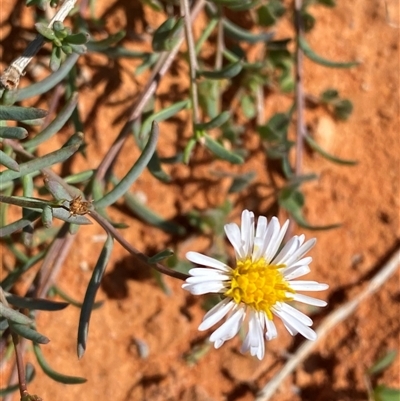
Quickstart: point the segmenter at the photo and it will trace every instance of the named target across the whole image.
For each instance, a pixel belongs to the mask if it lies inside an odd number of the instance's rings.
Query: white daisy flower
[[[210,335],[210,340],[216,348],[222,347],[223,343],[236,335],[244,323],[248,326],[248,332],[242,346],[242,352],[247,352],[261,360],[265,353],[264,339],[270,340],[278,336],[273,317],[279,317],[291,335],[299,333],[309,340],[316,340],[316,334],[310,327],[314,322],[307,316],[287,303],[293,300],[315,306],[325,306],[327,302],[301,294],[297,291],[319,291],[327,289],[329,285],[311,281],[293,280],[308,273],[312,257],[302,257],[314,246],[316,239],[305,241],[305,235],[295,236],[288,241],[279,253],[278,251],[289,224],[288,220],[281,228],[277,218],[273,217],[269,223],[264,216],[259,217],[256,227],[253,213],[245,209],[242,214],[241,227],[233,223],[225,225],[225,232],[235,251],[236,259],[236,267],[231,267],[215,259],[196,252],[188,252],[185,257],[195,264],[208,267],[196,267],[188,271],[191,275],[181,287],[195,295],[210,293],[220,293],[224,299],[206,313],[199,327],[200,331],[207,330],[227,316],[226,321]]]

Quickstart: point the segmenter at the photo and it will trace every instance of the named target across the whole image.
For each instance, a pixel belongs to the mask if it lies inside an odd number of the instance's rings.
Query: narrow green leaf
[[[178,235],[184,235],[186,231],[184,227],[175,223],[171,221],[166,220],[149,209],[143,203],[138,200],[136,196],[128,192],[124,195],[124,199],[127,206],[132,212],[140,218],[147,223],[156,227],[166,232],[169,232]]]
[[[32,148],[44,142],[50,138],[55,134],[63,127],[70,117],[72,113],[76,107],[78,99],[78,93],[74,92],[70,97],[65,105],[57,114],[56,118],[42,131],[34,137],[34,138],[24,142],[23,146],[27,149],[28,148]]]
[[[64,181],[68,184],[74,184],[83,183],[89,180],[94,174],[94,170],[85,170],[71,175],[64,178]]]
[[[274,36],[274,32],[261,32],[256,34],[240,27],[229,20],[225,18],[222,19],[225,34],[233,39],[250,43],[264,42],[268,42],[272,40]]]
[[[13,171],[18,173],[20,170],[18,163],[11,157],[9,156],[0,149],[0,165],[2,165]]]
[[[7,294],[6,298],[9,303],[19,308],[25,308],[31,310],[56,311],[62,310],[66,308],[69,304],[65,302],[60,302],[39,298],[20,297],[13,294]],[[32,321],[28,322],[32,324]],[[17,323],[22,323],[21,321]]]
[[[153,256],[148,258],[147,261],[150,264],[157,263],[162,261],[167,258],[168,258],[174,254],[174,252],[173,251],[169,249],[166,249],[162,251]]]
[[[49,167],[55,164],[63,162],[69,158],[78,150],[82,140],[78,143],[65,147],[36,159],[34,159],[19,165],[21,171],[17,172],[8,170],[0,172],[0,181],[5,182],[13,180],[34,171],[40,170],[44,168]]]
[[[55,38],[55,33],[53,29],[48,27],[45,23],[41,23],[39,22],[34,25],[36,30],[46,39],[49,41],[53,41]]]
[[[108,49],[113,45],[117,43],[123,39],[127,33],[123,30],[122,30],[115,33],[117,34],[110,35],[106,38],[102,40],[96,41],[89,41],[87,44],[88,51],[95,52],[101,52]]]
[[[201,131],[199,130],[205,131],[220,127],[221,126],[228,121],[231,116],[231,112],[227,111],[224,111],[208,122],[207,123],[203,123],[195,124],[195,126],[194,127],[196,131]]]
[[[31,212],[31,214],[16,221],[7,225],[0,227],[0,238],[2,238],[8,236],[17,231],[22,229],[30,224],[41,216],[41,213],[33,212]]]
[[[161,163],[156,150],[150,160],[147,166],[152,175],[158,179],[162,182],[167,183],[171,182],[172,179],[170,175],[163,170],[161,166]]]
[[[197,142],[195,138],[191,138],[187,143],[185,149],[184,148],[183,162],[186,164],[188,164],[193,150]]]
[[[328,160],[335,163],[345,165],[355,165],[359,162],[355,160],[349,160],[341,159],[337,157],[330,154],[321,148],[318,144],[310,135],[305,135],[305,139],[308,145],[315,151]]]
[[[0,127],[0,138],[17,139],[19,140],[24,139],[28,136],[28,133],[26,129],[21,127]]]
[[[152,130],[150,136],[146,145],[142,153],[136,162],[125,176],[121,180],[118,185],[113,188],[110,192],[100,199],[95,201],[93,205],[96,208],[104,208],[114,203],[125,194],[140,175],[144,169],[148,164],[156,148],[159,134],[158,124],[154,121],[152,126]]]
[[[50,206],[46,206],[43,208],[42,215],[42,222],[44,226],[44,227],[49,228],[52,226],[52,220],[53,216],[52,209]]]
[[[20,267],[16,268],[12,271],[1,281],[0,285],[5,291],[9,291],[12,287],[24,273],[34,266],[39,261],[44,257],[46,251],[40,251],[35,255],[31,257]]]
[[[78,331],[78,343],[77,348],[78,358],[82,357],[86,349],[90,318],[93,308],[95,298],[111,254],[113,246],[113,239],[111,235],[108,235],[101,253],[94,269],[88,286],[85,295],[80,315]]]
[[[184,100],[173,104],[170,106],[158,112],[153,114],[146,119],[142,125],[140,134],[141,138],[147,138],[148,133],[150,132],[153,121],[159,122],[168,119],[187,107],[189,104],[189,100]]]
[[[176,44],[179,39],[178,34],[184,25],[184,19],[180,18],[170,17],[154,32],[152,42],[152,46],[153,50],[157,52],[164,51],[170,51]]]
[[[336,117],[342,120],[347,120],[350,116],[353,110],[353,105],[351,101],[347,99],[342,99],[334,103],[334,112]]]
[[[297,224],[302,227],[307,229],[314,230],[326,230],[336,228],[340,226],[340,224],[336,224],[321,226],[314,226],[309,224],[305,219],[302,213],[302,208],[304,205],[304,197],[302,193],[294,187],[288,187],[283,189],[282,189],[278,197],[278,204],[287,211],[288,211]]]
[[[82,308],[82,303],[75,300],[71,297],[65,292],[58,287],[57,286],[53,286],[50,291],[49,293],[53,294],[53,295],[57,294],[69,304],[73,306],[78,308]],[[104,302],[103,301],[99,301],[94,303],[92,310],[98,309],[102,306]]]
[[[53,47],[52,50],[50,57],[50,69],[54,72],[58,70],[60,68],[62,60],[63,54],[61,47]],[[66,54],[70,54],[72,53],[72,49],[71,48],[71,52],[65,52]]]
[[[10,329],[15,333],[21,336],[34,342],[34,343],[47,344],[50,340],[46,337],[35,330],[25,325],[20,324],[9,321]]]
[[[329,88],[321,93],[320,98],[323,102],[327,103],[331,103],[333,101],[337,100],[339,97],[339,92],[335,89]]]
[[[87,43],[90,39],[90,37],[89,33],[85,32],[80,32],[75,34],[69,35],[63,40],[69,44],[79,45],[83,45]]]
[[[31,319],[27,316],[1,303],[0,304],[0,317],[3,317],[15,323],[16,323],[24,325],[28,325],[33,323],[33,320]]]
[[[242,69],[242,65],[241,61],[237,61],[227,65],[227,66],[219,70],[210,71],[198,70],[196,75],[204,77],[208,79],[229,79],[234,77],[240,73]]]
[[[387,387],[384,385],[378,385],[374,390],[374,400],[377,401],[399,401],[400,399],[400,389],[396,389]]]
[[[350,68],[358,65],[360,63],[355,61],[349,62],[337,62],[328,60],[320,56],[313,51],[310,46],[306,40],[303,36],[299,36],[298,41],[300,47],[308,58],[316,63],[327,67],[336,68]]]
[[[0,120],[13,120],[18,121],[31,120],[45,117],[47,114],[46,110],[31,107],[9,106],[0,106]]]
[[[206,134],[204,135],[205,139],[205,146],[214,154],[218,157],[231,163],[236,164],[242,164],[244,161],[242,157],[228,150],[219,143]]]
[[[384,356],[380,359],[372,366],[368,369],[368,373],[371,375],[375,375],[380,373],[390,366],[394,361],[395,360],[397,355],[397,351],[395,350],[391,350]]]
[[[17,95],[16,101],[20,101],[29,98],[48,92],[65,78],[75,64],[79,57],[79,54],[73,53],[63,62],[61,66],[57,71],[53,73],[43,80],[24,88],[18,90]]]
[[[250,184],[256,176],[256,172],[252,171],[250,171],[250,172],[235,176],[235,177],[228,191],[228,193],[238,193],[242,191],[250,185]]]
[[[35,344],[33,346],[34,352],[38,362],[44,373],[48,375],[52,380],[65,384],[81,384],[86,382],[87,380],[81,377],[69,376],[59,373],[52,369],[45,359],[39,345]]]

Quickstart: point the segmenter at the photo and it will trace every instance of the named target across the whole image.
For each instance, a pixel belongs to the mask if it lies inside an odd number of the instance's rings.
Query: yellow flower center
[[[232,299],[238,304],[242,302],[257,311],[264,311],[270,320],[274,319],[270,309],[278,302],[283,302],[291,300],[287,295],[288,292],[292,293],[296,292],[290,286],[279,271],[284,265],[270,265],[262,258],[255,262],[249,258],[245,260],[238,260],[237,265],[233,272],[230,287],[224,294]]]

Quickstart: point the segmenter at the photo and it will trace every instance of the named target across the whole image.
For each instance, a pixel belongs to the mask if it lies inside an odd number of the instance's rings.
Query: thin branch
[[[182,33],[176,46],[168,53],[164,52],[157,63],[145,87],[140,96],[133,106],[128,120],[122,129],[119,135],[100,164],[96,172],[95,179],[102,181],[106,173],[118,155],[127,137],[132,129],[132,124],[141,114],[149,99],[155,92],[159,82],[169,69],[179,50],[184,40],[184,36]],[[198,0],[192,9],[191,14],[191,24],[196,18],[205,5],[205,0]]]
[[[188,0],[180,0],[181,11],[181,15],[183,16],[185,24],[186,43],[187,43],[189,57],[190,79],[190,89],[192,102],[193,116],[193,120],[194,124],[199,123],[200,119],[199,112],[199,108],[198,91],[196,79],[197,70],[198,68],[194,41],[192,29],[192,23],[190,15],[189,3]]]
[[[295,0],[294,6],[295,22],[296,49],[295,52],[295,88],[296,120],[296,142],[295,147],[296,151],[295,172],[295,176],[300,176],[302,171],[303,151],[303,141],[305,133],[304,118],[304,106],[305,106],[303,86],[303,53],[299,45],[300,38],[303,34],[303,23],[301,15],[302,4],[302,0]],[[290,222],[285,237],[286,240],[291,237],[294,229],[294,220],[290,218]]]
[[[25,50],[22,55],[13,61],[0,77],[0,82],[3,87],[9,90],[16,90],[19,84],[20,78],[24,73],[24,70],[43,45],[45,41],[42,35],[38,34]],[[49,23],[48,26],[50,29],[55,21],[64,21],[75,4],[77,0],[65,0],[64,2]]]
[[[299,40],[303,33],[303,24],[301,16],[302,0],[295,0],[295,16],[296,42],[296,61],[295,66],[296,72],[296,112],[297,116],[296,127],[296,163],[295,170],[296,176],[301,175],[303,150],[303,138],[305,134],[304,117],[304,104],[303,81],[303,53],[299,45]]]
[[[297,351],[287,362],[284,366],[267,384],[259,393],[255,401],[267,401],[274,395],[284,379],[290,375],[294,370],[316,347],[327,334],[335,327],[346,319],[353,313],[360,303],[372,295],[392,276],[400,265],[400,248],[397,248],[393,255],[389,260],[372,279],[366,287],[353,299],[343,305],[326,317],[316,331],[317,335],[317,340],[313,342],[309,341],[302,344]]]
[[[23,360],[23,357],[20,346],[19,336],[11,330],[11,334],[13,342],[16,359],[16,367],[18,375],[18,382],[21,398],[27,394],[28,394],[27,387],[25,371]],[[0,301],[4,306],[9,306],[3,290],[0,285]]]
[[[147,256],[135,249],[111,224],[98,213],[94,210],[90,210],[90,215],[106,232],[111,234],[133,257],[135,260],[135,267],[146,269],[153,268],[161,273],[181,280],[185,280],[189,276],[185,274],[168,268],[159,263],[155,263],[151,264],[147,262]]]

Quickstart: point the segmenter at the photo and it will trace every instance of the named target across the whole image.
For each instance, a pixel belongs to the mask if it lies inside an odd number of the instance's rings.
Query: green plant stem
[[[192,102],[193,114],[193,123],[196,124],[200,122],[199,108],[198,89],[196,79],[196,72],[198,67],[196,55],[196,51],[194,42],[192,29],[191,22],[190,12],[188,0],[180,0],[181,14],[183,16],[185,24],[185,31],[186,39],[188,50],[189,57],[190,79],[190,89]]]

